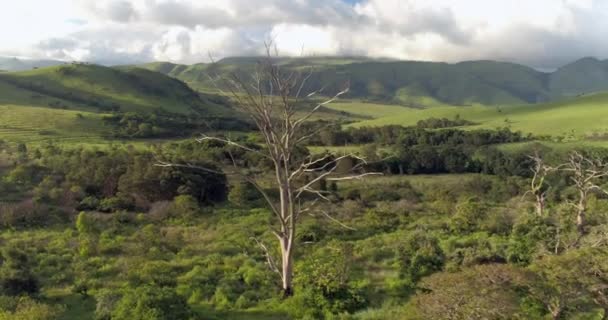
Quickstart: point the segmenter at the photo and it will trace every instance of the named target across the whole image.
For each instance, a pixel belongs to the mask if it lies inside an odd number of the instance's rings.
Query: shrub
[[[334,314],[345,312],[352,312],[367,306],[366,287],[368,283],[353,281],[351,271],[353,255],[351,245],[342,243],[333,242],[310,255],[297,265],[298,272],[294,281],[296,285],[296,296],[292,302],[301,305],[296,309],[309,308]]]
[[[180,195],[175,197],[171,206],[171,210],[172,216],[179,217],[192,217],[200,213],[200,207],[197,201],[193,196],[189,195]]]
[[[406,239],[404,243],[398,250],[398,254],[400,269],[400,277],[406,280],[413,284],[421,278],[442,270],[445,259],[444,253],[440,247],[438,239],[424,231],[417,231]]]
[[[452,217],[450,224],[451,229],[458,233],[462,233],[471,232],[477,229],[480,223],[485,215],[486,208],[482,204],[475,200],[470,198],[459,201],[456,207],[456,211]]]
[[[191,315],[191,311],[185,299],[177,294],[173,288],[145,285],[137,288],[127,288],[112,313],[111,320],[182,320],[189,319]]]

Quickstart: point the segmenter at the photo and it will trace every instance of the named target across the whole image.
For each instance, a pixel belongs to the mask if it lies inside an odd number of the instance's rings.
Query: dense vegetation
[[[390,145],[406,154],[420,156],[421,161],[452,163],[460,150],[486,149],[473,171],[489,173],[439,176],[402,176],[389,167],[395,160],[381,159],[369,166],[389,166],[386,176],[363,181],[324,183],[331,202],[325,208],[340,224],[318,217],[306,217],[296,239],[302,245],[297,253],[295,296],[283,300],[278,291],[277,278],[265,263],[266,257],[253,240],[267,242],[273,239],[265,226],[270,216],[259,195],[247,182],[189,167],[158,167],[159,160],[223,169],[235,160],[239,167],[267,170],[269,164],[253,152],[244,152],[223,143],[177,143],[141,149],[118,146],[103,149],[2,144],[2,250],[0,315],[8,319],[444,319],[447,313],[454,319],[565,319],[605,315],[608,264],[605,211],[608,201],[600,192],[590,196],[584,235],[580,236],[569,201],[576,200],[576,190],[565,171],[547,177],[547,214],[536,216],[532,199],[525,196],[531,172],[530,149],[508,154],[490,146],[526,138],[507,129],[496,131],[433,130],[416,128],[390,127],[344,130],[347,136],[373,140],[380,149]],[[548,163],[561,163],[566,154],[536,146]],[[445,167],[431,166],[415,172],[444,173]],[[241,141],[255,148],[255,137],[243,137]],[[595,151],[587,155],[606,159],[606,153]],[[435,160],[426,148],[446,157]]]

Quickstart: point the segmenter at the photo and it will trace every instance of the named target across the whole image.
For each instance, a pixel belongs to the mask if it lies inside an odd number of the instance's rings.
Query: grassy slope
[[[515,130],[543,135],[584,137],[595,132],[604,133],[608,128],[608,93],[600,93],[562,101],[535,105],[524,105],[500,108],[479,106],[462,108],[463,107],[442,107],[426,109],[416,109],[385,105],[380,107],[376,119],[364,121],[354,124],[354,126],[377,126],[393,124],[400,125],[414,125],[417,121],[433,117],[440,117],[453,118],[458,115],[463,118],[480,124],[469,128],[492,128],[508,126]],[[340,110],[347,111],[357,114],[368,115],[373,114],[375,105],[359,103],[354,103],[350,105],[340,104],[335,105]]]
[[[119,106],[121,111],[149,112],[161,107],[171,112],[186,113],[197,111],[209,116],[220,116],[229,114],[227,108],[209,101],[205,95],[200,96],[182,83],[165,75],[147,70],[123,67],[118,69],[92,65],[65,65],[15,73],[0,74],[0,139],[16,142],[37,142],[49,140],[97,143],[102,141],[102,135],[108,131],[100,119],[109,111],[103,111],[103,107]]]
[[[216,112],[220,109],[210,103],[205,104],[195,93],[182,83],[159,73],[136,68],[122,68],[118,69],[92,65],[66,65],[2,75],[1,82],[7,83],[20,87],[21,91],[30,91],[19,95],[26,97],[37,94],[46,98],[57,98],[71,102],[67,107],[75,109],[96,109],[96,104],[107,105],[118,105],[124,111],[147,111],[161,107],[174,112],[188,113],[197,108],[209,108],[211,112]],[[31,101],[25,101],[27,105],[31,105]],[[15,105],[21,101],[13,101]]]
[[[102,114],[70,110],[58,110],[54,109],[11,105],[0,105],[0,139],[15,142],[39,142],[47,140],[75,141],[82,142],[98,139],[105,131],[101,118]]]

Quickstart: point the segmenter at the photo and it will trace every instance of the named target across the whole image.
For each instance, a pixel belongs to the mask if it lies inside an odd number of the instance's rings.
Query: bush
[[[398,250],[398,254],[400,269],[400,277],[414,284],[421,278],[442,270],[445,259],[444,253],[440,247],[438,239],[424,231],[417,231],[406,239],[403,245]]]
[[[554,247],[558,228],[551,219],[535,216],[526,216],[515,224],[510,238],[507,252],[509,262],[524,265],[529,264],[540,250]]]
[[[469,199],[460,200],[456,206],[456,211],[452,217],[450,224],[451,229],[455,232],[460,233],[472,232],[477,229],[485,215],[485,206],[477,201],[469,198]]]
[[[140,287],[126,289],[123,296],[118,302],[112,313],[111,320],[182,320],[189,319],[191,315],[191,311],[185,299],[177,294],[173,288],[145,285]]]
[[[201,210],[198,202],[193,196],[189,195],[180,195],[175,197],[171,205],[170,211],[172,216],[177,217],[193,217],[200,213]]]
[[[316,309],[317,313],[310,315],[316,318],[325,313],[338,314],[344,312],[352,312],[367,306],[366,292],[367,282],[361,282],[353,281],[351,271],[353,255],[351,246],[343,243],[333,242],[310,255],[296,266],[298,271],[294,280],[296,287],[296,296],[292,299],[292,303],[296,304],[294,310]]]

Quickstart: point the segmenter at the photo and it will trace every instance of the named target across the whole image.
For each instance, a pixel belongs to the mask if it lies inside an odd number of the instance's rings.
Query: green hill
[[[235,117],[226,104],[225,99],[195,92],[182,82],[160,73],[139,68],[125,67],[114,68],[84,64],[70,64],[20,72],[0,73],[0,139],[18,142],[31,142],[47,140],[69,140],[87,142],[91,140],[112,137],[116,129],[103,121],[104,116],[116,111],[132,113],[136,124],[128,124],[132,127],[146,121],[154,123],[160,122],[155,132],[167,132],[163,129],[164,121],[172,121],[170,125],[177,126],[176,121],[181,121],[194,131],[197,122],[211,120],[217,122],[232,121]],[[116,123],[112,126],[128,126]],[[232,119],[225,120],[228,116]]]
[[[157,72],[136,68],[125,67],[115,68],[84,64],[72,64],[38,69],[29,71],[0,74],[0,104],[35,106],[105,112],[112,111],[150,111],[161,108],[171,112],[179,113],[202,112],[211,115],[223,114],[226,110],[223,105],[213,102],[211,97],[199,94],[195,92],[182,82]]]
[[[549,88],[554,95],[559,96],[574,96],[583,93],[587,93],[608,90],[608,60],[601,61],[594,58],[584,58],[565,66],[552,73],[548,84]]]
[[[348,98],[395,104],[419,108],[452,105],[459,106],[482,105],[512,105],[552,101],[581,94],[604,90],[608,90],[608,62],[590,58],[582,59],[550,73],[541,72],[522,65],[492,61],[472,61],[453,64],[429,62],[377,60],[362,58],[343,58],[314,57],[310,58],[277,58],[279,64],[288,69],[298,70],[305,66],[314,66],[314,73],[308,82],[311,88],[325,87],[328,92],[336,91],[348,81],[351,87]],[[245,77],[253,71],[259,58],[253,57],[235,57],[223,59],[212,65],[208,64],[182,65],[158,62],[141,66],[182,80],[194,88],[201,91],[212,90],[215,85],[210,79],[211,75],[225,75],[235,73]]]

